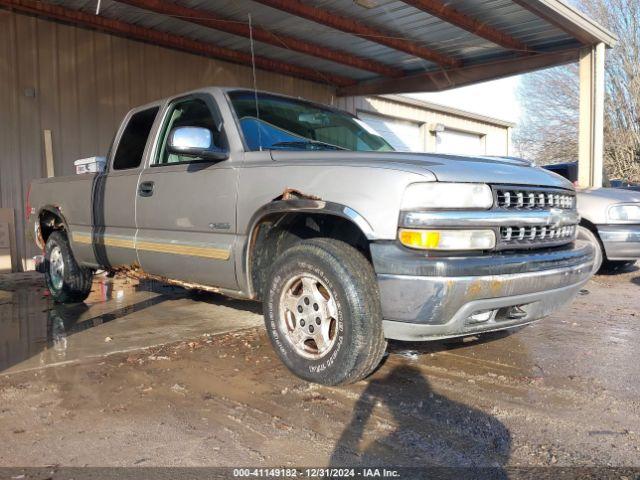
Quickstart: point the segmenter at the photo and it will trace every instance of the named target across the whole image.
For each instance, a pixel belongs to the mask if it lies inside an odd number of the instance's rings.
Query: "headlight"
[[[488,209],[492,207],[493,203],[493,194],[491,189],[487,184],[469,183],[451,183],[431,182],[429,183],[415,183],[408,186],[405,190],[401,208],[403,210],[420,209]]]
[[[640,205],[636,204],[628,204],[626,205],[623,204],[619,205],[615,205],[610,207],[608,211],[608,217],[610,221],[617,222],[640,222]]]
[[[496,238],[493,230],[432,230],[410,229],[399,229],[399,239],[402,244],[411,248],[430,250],[486,250],[494,248],[496,244]]]

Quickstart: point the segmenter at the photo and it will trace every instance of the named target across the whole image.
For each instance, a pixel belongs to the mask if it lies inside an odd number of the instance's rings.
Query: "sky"
[[[520,110],[516,92],[520,77],[516,76],[450,90],[442,92],[428,93],[419,93],[405,94],[407,96],[444,105],[509,121],[518,122],[520,114]]]

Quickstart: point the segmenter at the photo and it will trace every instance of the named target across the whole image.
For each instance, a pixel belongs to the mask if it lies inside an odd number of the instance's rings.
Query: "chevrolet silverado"
[[[390,145],[364,122],[340,110],[294,98],[242,89],[206,88],[138,107],[125,116],[108,154],[105,171],[33,181],[28,201],[31,232],[44,253],[42,267],[53,298],[59,302],[82,302],[89,294],[95,269],[120,270],[263,302],[266,329],[278,355],[290,370],[304,379],[329,385],[357,381],[376,369],[385,352],[387,339],[428,340],[466,336],[524,325],[547,315],[571,300],[591,275],[594,251],[589,243],[576,240],[577,214],[574,188],[566,179],[516,159],[394,152]]]

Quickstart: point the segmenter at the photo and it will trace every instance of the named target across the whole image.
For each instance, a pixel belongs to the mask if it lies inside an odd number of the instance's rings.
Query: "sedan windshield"
[[[348,114],[311,103],[258,92],[257,101],[254,91],[233,91],[228,94],[239,121],[246,144],[251,151],[268,149],[289,150],[339,150],[362,151],[393,151],[392,147],[370,127],[362,121]]]

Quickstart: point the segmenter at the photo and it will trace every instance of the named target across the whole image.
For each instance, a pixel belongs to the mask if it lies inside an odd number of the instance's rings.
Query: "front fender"
[[[258,226],[264,219],[271,215],[297,213],[311,213],[336,216],[347,220],[356,225],[368,240],[373,240],[375,236],[373,229],[368,221],[360,214],[351,208],[337,203],[314,199],[297,198],[289,200],[276,200],[264,205],[257,210],[251,219],[242,251],[241,260],[242,258],[240,283],[245,283],[249,296],[253,296],[250,279],[252,262],[251,247],[255,244]]]
[[[289,200],[277,200],[264,205],[256,211],[249,223],[249,228],[247,232],[249,235],[249,241],[257,224],[268,215],[276,213],[299,213],[304,212],[326,214],[338,216],[351,221],[358,226],[367,239],[372,240],[376,237],[371,225],[362,215],[346,205],[328,201],[313,199],[296,198]]]

